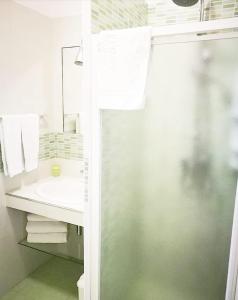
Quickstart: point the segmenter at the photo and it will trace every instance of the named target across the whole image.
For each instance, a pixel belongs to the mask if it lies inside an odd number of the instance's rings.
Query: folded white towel
[[[32,243],[67,243],[67,234],[65,233],[29,233],[27,237],[27,242]]]
[[[30,221],[34,221],[49,222],[59,222],[59,221],[45,217],[38,215],[29,213],[28,215],[27,213],[27,220]]]
[[[25,169],[28,172],[33,170],[37,168],[38,167],[39,145],[39,116],[36,114],[25,114],[27,115],[22,115],[21,123],[22,133],[22,140],[24,157]]]
[[[12,177],[23,172],[24,171],[23,156],[22,146],[21,133],[21,117],[18,115],[9,115],[7,116],[1,116],[0,129],[0,136],[1,144],[2,158],[4,170],[4,175]]]
[[[148,68],[151,46],[151,27],[139,27],[137,28],[125,29],[119,30],[103,31],[94,38],[93,47],[93,59],[96,66],[96,77],[94,78],[96,86],[96,91],[95,95],[97,95],[99,108],[104,109],[132,110],[143,109],[145,102],[145,91]]]
[[[34,221],[30,221],[27,223],[26,230],[29,233],[66,233],[67,231],[67,224],[62,222],[42,222]]]

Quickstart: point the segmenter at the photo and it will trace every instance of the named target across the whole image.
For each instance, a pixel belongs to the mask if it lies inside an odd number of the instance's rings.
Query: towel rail
[[[42,115],[39,115],[40,120],[47,120],[47,116],[44,114],[40,114]],[[6,115],[10,115],[14,116],[15,115],[19,115],[17,114],[6,114]],[[0,119],[2,119],[5,115],[0,115]],[[25,115],[24,113],[23,115]]]
[[[47,116],[48,115],[43,114],[41,115],[39,115],[39,122],[40,130],[44,130],[48,127]],[[3,115],[0,115],[0,122],[3,117]],[[16,114],[8,114],[11,115],[18,115]]]

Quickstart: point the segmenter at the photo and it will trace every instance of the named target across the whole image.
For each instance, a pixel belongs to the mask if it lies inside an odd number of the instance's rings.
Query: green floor
[[[40,267],[12,289],[9,293],[2,297],[0,300],[78,300],[78,292],[76,284],[79,278],[83,272],[83,266],[63,259],[57,258],[53,258],[48,262]]]

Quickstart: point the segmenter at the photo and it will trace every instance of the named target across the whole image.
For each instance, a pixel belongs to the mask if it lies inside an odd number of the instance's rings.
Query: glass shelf
[[[48,243],[31,243],[27,242],[27,238],[23,239],[22,241],[18,242],[19,245],[27,247],[37,251],[68,260],[79,264],[83,264],[84,263],[82,258],[83,256],[83,231],[81,227],[78,231],[78,227],[74,225],[69,225],[68,228],[68,238],[67,243],[54,244]]]
[[[27,247],[37,251],[64,259],[80,264],[84,264],[84,261],[75,255],[68,254],[66,253],[67,245],[68,244],[47,244],[35,243],[31,243],[27,242],[27,239],[21,240],[23,241],[18,242],[19,245]]]

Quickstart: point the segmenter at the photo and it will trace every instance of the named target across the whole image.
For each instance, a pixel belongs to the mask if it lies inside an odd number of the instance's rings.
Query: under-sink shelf
[[[78,257],[77,257],[64,253],[66,248],[67,244],[49,244],[31,243],[27,242],[27,241],[26,237],[25,239],[17,243],[20,244],[18,245],[24,246],[43,253],[47,254],[64,259],[80,264],[84,265],[84,261]]]
[[[80,226],[84,226],[84,182],[78,178],[61,176],[57,178],[51,177],[46,178],[39,181],[22,187],[23,188],[6,193],[6,205],[7,207],[23,211],[39,215],[60,221]]]

